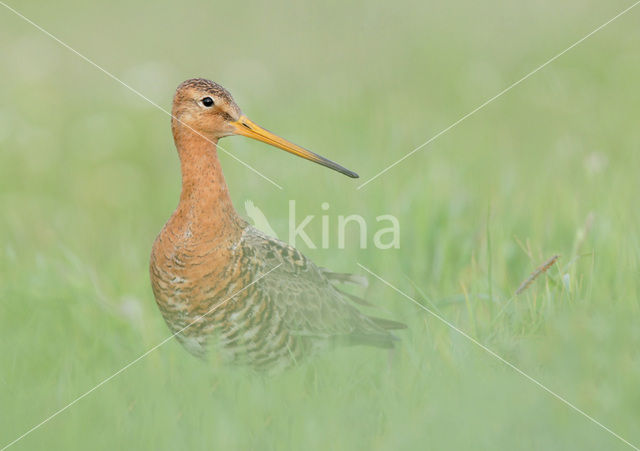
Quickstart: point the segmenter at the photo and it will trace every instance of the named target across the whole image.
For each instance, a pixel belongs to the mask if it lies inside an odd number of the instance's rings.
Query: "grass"
[[[358,272],[359,261],[634,444],[639,446],[640,396],[640,215],[637,208],[640,129],[637,125],[640,67],[636,55],[639,10],[633,10],[363,189],[349,179],[242,138],[225,139],[223,146],[285,187],[279,191],[223,154],[221,158],[236,207],[251,199],[285,237],[289,198],[297,201],[298,215],[322,215],[321,203],[329,202],[331,215],[361,214],[372,225],[379,214],[394,214],[402,224],[399,250],[359,249],[355,235],[344,250],[300,248],[319,264],[338,271]],[[152,9],[140,2],[84,3],[35,1],[14,7],[166,108],[177,83],[196,74],[216,79],[230,89],[246,113],[258,122],[356,171],[367,179],[625,8],[629,2],[425,3],[220,4],[192,0],[179,5],[162,0]],[[177,202],[180,175],[166,116],[7,11],[0,9],[0,206],[0,446],[12,440],[164,339],[169,334],[152,299],[147,267],[151,242]],[[628,449],[622,442],[554,398],[380,282],[373,280],[365,296],[384,314],[409,324],[395,355],[364,348],[340,349],[270,379],[193,358],[172,340],[16,444],[18,449]],[[527,276],[555,253],[562,257],[517,298],[512,295]],[[320,241],[319,219],[306,230]]]

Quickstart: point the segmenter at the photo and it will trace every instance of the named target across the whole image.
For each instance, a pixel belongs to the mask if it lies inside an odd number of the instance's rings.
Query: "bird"
[[[180,83],[174,95],[171,113],[171,127],[180,162],[182,182],[178,205],[154,241],[150,261],[151,286],[157,305],[169,329],[186,350],[198,357],[208,360],[214,353],[224,362],[264,371],[276,371],[293,366],[330,347],[340,345],[365,345],[393,349],[398,338],[390,331],[406,327],[402,322],[365,315],[355,304],[368,302],[340,288],[342,283],[363,284],[362,276],[337,273],[316,265],[295,248],[254,228],[238,214],[233,205],[217,154],[217,143],[223,136],[240,135],[261,141],[354,178],[357,174],[321,156],[290,142],[259,126],[244,115],[229,92],[219,84],[204,78],[193,78]]]
[[[264,232],[272,237],[278,238],[276,232],[274,231],[262,210],[255,206],[251,200],[245,200],[245,211],[247,215],[252,221],[254,226],[258,229]]]

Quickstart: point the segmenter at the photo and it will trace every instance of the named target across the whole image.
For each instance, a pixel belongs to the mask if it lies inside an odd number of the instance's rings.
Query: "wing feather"
[[[383,347],[393,347],[393,343],[396,339],[387,329],[403,328],[403,324],[394,321],[368,317],[352,305],[353,297],[337,289],[332,282],[337,281],[361,281],[358,277],[349,278],[344,274],[332,273],[317,266],[296,249],[286,243],[266,235],[252,227],[248,227],[242,237],[242,246],[250,247],[254,265],[260,266],[260,272],[264,273],[276,267],[270,274],[257,282],[258,288],[270,301],[291,334],[354,344],[364,344]]]

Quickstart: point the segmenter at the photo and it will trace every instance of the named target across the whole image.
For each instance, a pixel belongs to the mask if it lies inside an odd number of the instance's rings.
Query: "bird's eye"
[[[206,97],[202,99],[201,102],[205,107],[210,107],[214,105],[214,102],[212,98],[210,97]]]

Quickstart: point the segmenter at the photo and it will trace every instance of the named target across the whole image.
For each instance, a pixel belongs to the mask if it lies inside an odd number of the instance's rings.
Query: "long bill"
[[[276,147],[298,156],[334,170],[353,178],[359,178],[358,174],[351,171],[334,162],[286,140],[259,126],[243,115],[236,121],[232,123],[235,127],[235,133],[241,135],[258,140]]]

